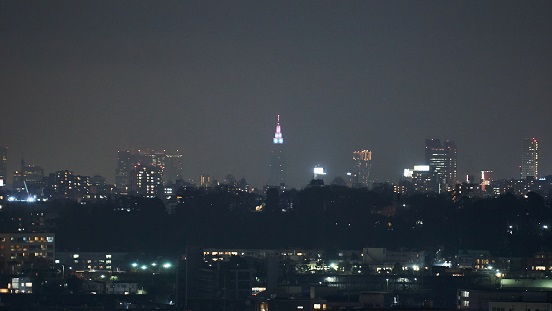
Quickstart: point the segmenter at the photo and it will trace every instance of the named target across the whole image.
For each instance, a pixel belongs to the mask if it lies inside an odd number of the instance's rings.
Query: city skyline
[[[494,177],[494,171],[482,169],[475,174],[457,175],[457,151],[455,142],[446,139],[442,145],[439,138],[425,139],[425,161],[414,165],[414,170],[407,168],[402,170],[404,174],[393,180],[373,180],[369,177],[372,167],[372,151],[367,150],[353,151],[353,166],[345,173],[341,175],[337,174],[325,180],[330,183],[336,176],[348,181],[348,185],[354,187],[366,187],[371,188],[373,182],[384,182],[396,185],[400,184],[405,177],[412,178],[412,173],[416,171],[433,173],[432,181],[442,185],[439,190],[466,182],[473,183],[480,183],[472,178],[478,174],[491,173]],[[159,185],[165,185],[180,181],[186,182],[201,186],[205,186],[204,178],[209,178],[208,184],[214,181],[225,183],[225,178],[203,173],[198,176],[184,176],[183,171],[182,153],[177,152],[158,151],[150,149],[138,149],[133,151],[125,150],[117,150],[116,165],[113,185],[119,189],[123,194],[128,194],[135,183],[132,180],[135,168],[158,167]],[[280,118],[278,114],[276,129],[273,139],[273,147],[269,164],[268,181],[260,185],[250,184],[254,188],[260,189],[266,186],[279,186],[283,189],[300,188],[305,187],[307,183],[297,186],[290,186],[286,184],[286,162],[283,150],[283,137],[280,124]],[[538,169],[538,142],[536,138],[523,138],[519,166],[520,176],[512,176],[498,179],[503,180],[524,180],[528,177],[539,178]],[[41,176],[46,176],[43,168],[39,165],[33,164],[29,165],[21,158],[19,169],[8,174],[8,178],[3,180],[3,184],[16,189],[24,180],[36,182],[32,171],[41,170]],[[62,171],[74,171],[66,169],[62,169],[49,173],[58,173]],[[94,177],[101,177],[107,180],[106,176],[95,174]],[[486,178],[482,177],[481,184],[485,184]],[[315,172],[317,167],[323,168],[319,164],[315,164]],[[223,175],[235,177],[233,173]],[[275,184],[274,180],[279,181],[279,185]],[[545,177],[551,174],[540,174]],[[328,172],[324,168],[324,176]],[[5,152],[7,147],[1,147]],[[6,158],[4,153],[4,164]]]
[[[287,183],[294,188],[306,184],[315,163],[325,167],[328,181],[350,170],[350,151],[368,148],[373,151],[373,179],[396,181],[402,169],[424,161],[423,139],[445,136],[459,146],[458,177],[492,169],[495,179],[519,177],[520,141],[530,136],[539,139],[539,176],[551,174],[552,139],[548,130],[552,96],[552,45],[547,37],[552,29],[552,4],[546,1],[408,2],[239,2],[235,3],[213,2],[195,3],[136,1],[130,11],[127,3],[53,1],[57,4],[1,1],[0,18],[0,53],[3,133],[0,145],[9,147],[8,177],[17,168],[21,158],[50,172],[67,169],[89,176],[100,174],[112,182],[117,149],[182,149],[183,175],[188,178],[207,173],[220,179],[229,173],[245,178],[253,185],[266,184],[274,116],[281,113],[286,134]]]

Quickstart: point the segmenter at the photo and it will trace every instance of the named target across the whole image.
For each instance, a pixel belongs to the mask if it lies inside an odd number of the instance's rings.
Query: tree
[[[236,185],[236,179],[234,175],[233,174],[229,174],[225,176],[224,183],[228,185]]]
[[[342,177],[338,176],[336,177],[332,180],[331,185],[342,186],[346,186],[346,182]]]

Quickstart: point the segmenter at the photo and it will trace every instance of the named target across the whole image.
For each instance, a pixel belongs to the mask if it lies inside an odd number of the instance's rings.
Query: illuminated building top
[[[276,130],[273,140],[273,144],[283,144],[283,139],[281,131],[281,127],[279,122],[280,118],[280,115],[278,115]]]
[[[522,153],[521,174],[521,179],[524,180],[528,177],[535,178],[533,179],[538,179],[538,141],[534,138],[528,138],[523,141]]]

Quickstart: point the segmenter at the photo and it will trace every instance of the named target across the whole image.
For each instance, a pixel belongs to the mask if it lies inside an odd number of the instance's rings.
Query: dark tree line
[[[348,188],[344,186],[333,185],[280,192],[268,191],[266,198],[250,193],[231,191],[223,186],[210,191],[199,189],[183,189],[177,194],[181,197],[172,214],[167,214],[164,203],[159,199],[124,197],[84,205],[66,201],[50,203],[54,216],[45,221],[55,230],[58,250],[104,251],[128,251],[173,253],[182,252],[188,244],[205,247],[265,248],[288,248],[355,249],[365,247],[382,247],[432,250],[439,248],[451,253],[461,249],[489,249],[496,255],[513,256],[528,256],[539,250],[552,250],[552,213],[549,203],[536,193],[529,193],[525,198],[508,194],[495,198],[463,198],[455,202],[446,194],[417,194],[406,197],[397,196],[384,187],[373,190]],[[8,206],[0,212],[0,224],[5,228],[13,228],[13,219],[18,219],[22,210]],[[258,206],[263,206],[262,211],[255,211]]]

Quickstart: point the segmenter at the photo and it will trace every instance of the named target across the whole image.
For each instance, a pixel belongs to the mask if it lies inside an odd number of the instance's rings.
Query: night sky
[[[185,162],[184,177],[194,179],[203,172],[222,180],[227,173],[246,178],[253,186],[262,186],[268,181],[270,152],[277,117],[280,113],[288,164],[288,184],[302,188],[311,177],[314,164],[326,166],[330,178],[344,176],[350,166],[353,149],[372,149],[374,175],[381,180],[397,181],[403,169],[423,162],[425,138],[453,139],[457,144],[459,176],[494,169],[496,178],[519,178],[522,138],[536,137],[540,144],[540,176],[552,174],[552,1],[220,1],[0,1],[0,82],[1,126],[0,145],[9,146],[9,171],[14,172],[22,156],[28,163],[42,166],[48,172],[66,168],[82,175],[101,174],[113,183],[117,149],[181,149]]]

